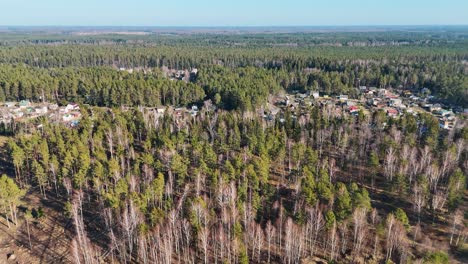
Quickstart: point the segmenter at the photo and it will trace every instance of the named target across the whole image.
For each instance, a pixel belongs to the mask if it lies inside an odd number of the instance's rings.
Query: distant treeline
[[[45,93],[46,98],[51,99],[84,102],[99,106],[176,104],[181,105],[198,102],[204,99],[211,99],[226,108],[251,109],[265,102],[268,94],[282,89],[303,91],[318,90],[329,95],[344,93],[353,95],[359,85],[382,87],[400,87],[417,91],[424,87],[429,88],[433,94],[454,104],[466,106],[468,99],[466,32],[460,29],[446,32],[439,31],[414,33],[404,32],[331,33],[261,34],[250,34],[128,35],[113,35],[79,36],[69,34],[59,35],[28,35],[22,43],[15,42],[23,33],[3,34],[0,47],[0,100],[37,99]],[[163,77],[162,68],[189,70],[199,68],[199,76],[192,83],[172,82]],[[152,69],[153,74],[134,73],[130,74],[113,70],[121,67]],[[340,46],[320,45],[332,42],[337,43],[365,42],[374,46]],[[386,42],[391,40],[392,44],[379,46],[378,42]],[[394,43],[407,43],[400,46]]]
[[[422,28],[405,29],[401,28],[387,29],[383,28],[377,29],[350,28],[340,31],[332,28],[314,32],[307,28],[300,29],[294,28],[289,29],[280,27],[268,29],[243,28],[235,29],[201,29],[197,28],[185,29],[170,29],[158,31],[147,29],[103,29],[99,30],[87,29],[75,29],[68,30],[59,28],[55,29],[27,30],[4,32],[0,41],[0,45],[47,44],[101,44],[105,43],[126,44],[166,45],[213,46],[255,46],[260,47],[280,45],[287,45],[303,47],[321,45],[365,46],[382,45],[417,45],[434,46],[458,43],[465,44],[468,38],[468,27]]]

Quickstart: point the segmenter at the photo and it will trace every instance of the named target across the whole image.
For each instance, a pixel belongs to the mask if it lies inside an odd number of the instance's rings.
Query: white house
[[[56,104],[50,104],[49,107],[49,109],[53,110],[57,110],[59,106]]]
[[[342,101],[347,101],[349,97],[347,96],[349,95],[341,95],[337,98]]]
[[[390,100],[390,106],[397,106],[397,107],[401,105],[402,104],[402,100],[399,98],[393,98],[391,99]]]
[[[16,102],[6,102],[4,103],[5,107],[10,108],[12,108],[16,106]]]
[[[73,120],[74,116],[70,114],[67,114],[63,115],[63,121],[68,122],[72,120]]]
[[[80,108],[78,104],[74,103],[72,103],[68,104],[65,108],[66,113],[67,112],[71,111],[75,111],[80,110]]]
[[[157,114],[163,115],[165,112],[165,108],[157,108],[156,111]]]
[[[45,106],[41,106],[43,107],[39,107],[35,108],[35,112],[40,115],[42,114],[46,114],[48,112],[48,108]]]
[[[20,108],[21,108],[23,109],[28,107],[32,105],[31,104],[29,100],[21,100],[19,103]]]

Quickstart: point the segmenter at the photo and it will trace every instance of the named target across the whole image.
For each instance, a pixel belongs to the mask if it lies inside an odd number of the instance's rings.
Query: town
[[[318,92],[311,92],[301,93],[296,91],[275,97],[267,103],[266,108],[262,108],[258,111],[268,121],[273,121],[278,118],[279,122],[284,122],[284,114],[287,110],[293,113],[292,118],[297,119],[296,114],[303,115],[311,107],[326,107],[334,111],[334,115],[346,114],[357,115],[361,112],[367,115],[379,110],[383,110],[388,117],[397,118],[406,113],[414,115],[425,112],[433,114],[439,119],[440,128],[450,130],[454,128],[458,119],[456,113],[466,115],[468,114],[468,109],[459,109],[455,112],[439,103],[432,103],[437,98],[428,95],[428,88],[423,88],[418,96],[407,90],[401,90],[361,86],[359,88],[360,95],[358,99],[352,99],[347,95],[330,96],[322,95]],[[18,102],[6,102],[0,105],[0,123],[8,124],[13,121],[20,122],[31,120],[43,116],[47,117],[51,122],[64,124],[72,128],[77,126],[81,118],[80,107],[77,103],[69,103],[63,107],[56,104],[44,102],[38,103],[33,103],[28,100],[22,100]],[[166,111],[177,120],[182,120],[187,117],[196,117],[200,109],[194,104],[188,107],[150,107],[140,108],[153,113],[156,119],[163,116]],[[213,111],[217,108],[207,100],[204,105],[200,107],[208,111]]]
[[[31,120],[43,116],[47,117],[51,122],[62,123],[70,127],[75,127],[78,125],[81,118],[80,106],[75,103],[70,103],[65,106],[59,106],[56,104],[43,102],[41,103],[33,103],[28,100],[22,100],[18,102],[5,102],[0,107],[0,123],[8,124],[12,122],[22,122]]]
[[[439,119],[440,128],[448,130],[453,129],[456,124],[457,120],[456,112],[464,115],[468,115],[468,109],[453,111],[440,103],[435,102],[436,98],[433,96],[428,96],[428,88],[423,88],[418,96],[407,90],[359,86],[359,99],[351,99],[347,94],[335,96],[322,95],[318,92],[311,92],[301,93],[297,91],[293,91],[286,95],[275,97],[263,113],[265,119],[271,121],[278,117],[281,123],[284,121],[284,111],[288,110],[293,113],[305,114],[305,110],[312,106],[325,107],[331,108],[337,116],[344,113],[352,115],[357,115],[361,112],[367,115],[376,111],[383,110],[387,116],[395,119],[406,113],[411,114],[416,116],[419,113],[431,113]],[[298,118],[294,114],[291,118]]]

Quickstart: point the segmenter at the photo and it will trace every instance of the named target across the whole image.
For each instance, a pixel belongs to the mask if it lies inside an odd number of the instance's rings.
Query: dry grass
[[[8,137],[2,136],[0,136],[0,147],[3,147],[6,143],[8,141]]]

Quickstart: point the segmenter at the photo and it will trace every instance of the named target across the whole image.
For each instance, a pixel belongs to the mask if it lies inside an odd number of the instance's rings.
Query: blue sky
[[[313,0],[181,0],[68,0],[0,0],[0,25],[59,25],[68,26],[72,25],[95,26],[299,26],[346,25],[468,25],[468,0]]]

